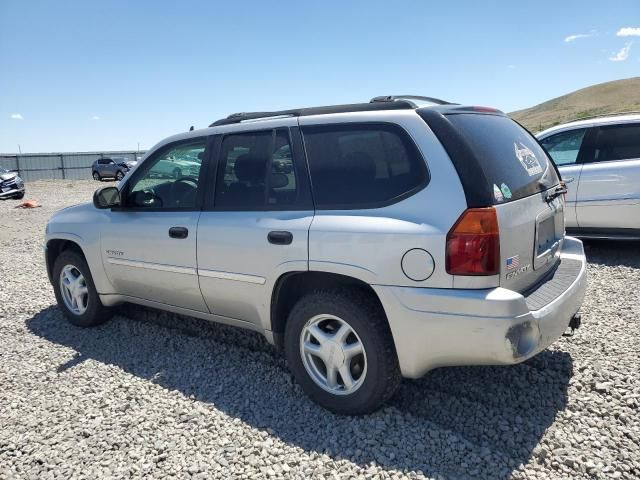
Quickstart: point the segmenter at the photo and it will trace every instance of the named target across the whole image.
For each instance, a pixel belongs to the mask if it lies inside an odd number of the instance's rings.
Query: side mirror
[[[93,202],[94,206],[98,209],[106,209],[114,207],[120,206],[121,202],[120,193],[117,187],[109,186],[97,189],[93,196]]]

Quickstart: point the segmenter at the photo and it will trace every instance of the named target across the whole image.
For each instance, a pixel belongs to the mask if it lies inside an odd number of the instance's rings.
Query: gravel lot
[[[21,478],[315,478],[640,478],[640,295],[640,246],[626,243],[588,243],[590,284],[583,310],[583,327],[572,337],[564,337],[536,358],[515,367],[439,368],[418,381],[404,381],[396,396],[379,413],[361,418],[336,417],[313,404],[292,381],[282,358],[257,334],[131,306],[123,307],[112,321],[94,330],[83,330],[67,324],[58,310],[43,266],[42,241],[46,220],[56,209],[90,199],[96,182],[41,181],[28,184],[26,199],[35,199],[44,206],[31,210],[13,209],[20,201],[0,200],[0,479]]]

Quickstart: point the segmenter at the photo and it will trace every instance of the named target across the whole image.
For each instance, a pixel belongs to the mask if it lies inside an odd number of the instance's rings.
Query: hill
[[[533,132],[538,132],[555,125],[566,122],[596,115],[619,112],[632,111],[640,111],[640,77],[631,78],[603,83],[584,88],[560,97],[555,98],[530,108],[513,112],[508,114]]]

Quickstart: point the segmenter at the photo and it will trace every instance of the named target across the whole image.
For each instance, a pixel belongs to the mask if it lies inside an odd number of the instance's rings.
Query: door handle
[[[180,239],[184,239],[188,237],[188,229],[185,227],[171,227],[169,230],[169,236],[172,238]]]
[[[573,177],[567,177],[563,178],[564,183],[567,184],[568,184],[574,181],[576,179]]]
[[[292,243],[293,237],[292,233],[287,231],[271,231],[267,236],[269,243],[279,245],[288,245]]]

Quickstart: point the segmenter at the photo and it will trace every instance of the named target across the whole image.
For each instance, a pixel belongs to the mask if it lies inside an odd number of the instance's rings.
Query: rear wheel
[[[25,196],[25,192],[24,191],[19,193],[14,197],[17,199],[21,199]]]
[[[290,313],[285,332],[285,352],[288,364],[298,382],[309,397],[328,410],[341,414],[358,415],[372,412],[392,396],[401,380],[397,357],[386,318],[378,305],[368,296],[357,290],[344,292],[332,291],[314,293],[304,297],[296,304]]]
[[[96,171],[94,171],[92,175],[94,180],[96,181],[100,181],[101,179],[101,178],[98,172]]]
[[[97,293],[87,264],[83,256],[74,251],[66,250],[61,253],[54,262],[53,277],[54,290],[58,305],[67,318],[72,324],[83,327],[89,327],[101,324],[111,316],[110,310],[103,306]]]

